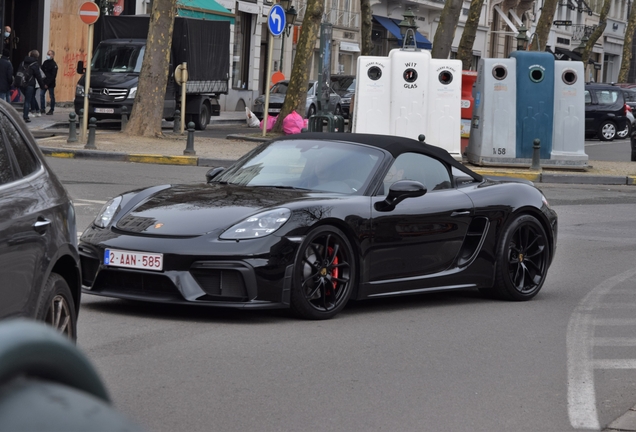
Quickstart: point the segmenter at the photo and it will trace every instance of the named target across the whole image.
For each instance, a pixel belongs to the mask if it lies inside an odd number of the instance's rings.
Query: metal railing
[[[577,25],[572,25],[572,41],[580,41],[585,35],[588,39],[597,26],[591,26],[579,24]]]
[[[323,22],[331,24],[335,26],[353,29],[360,29],[360,13],[347,10],[329,8],[331,9],[324,11]],[[305,1],[297,1],[295,7],[298,13],[296,20],[297,23],[303,20],[307,5]]]

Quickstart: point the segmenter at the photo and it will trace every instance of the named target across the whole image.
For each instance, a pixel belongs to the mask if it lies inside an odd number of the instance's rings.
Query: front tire
[[[505,228],[499,242],[496,260],[495,291],[500,297],[508,300],[521,301],[530,300],[539,292],[545,280],[549,264],[549,246],[547,236],[542,226],[536,218],[530,215],[522,215],[512,220]]]
[[[77,320],[74,300],[66,280],[56,273],[52,273],[46,282],[36,316],[38,320],[43,321],[73,341],[77,339]]]
[[[602,141],[611,141],[615,139],[617,133],[617,129],[615,124],[610,121],[605,121],[600,125],[598,133],[599,139]]]
[[[344,234],[338,228],[330,226],[321,226],[311,231],[306,237],[299,248],[294,265],[293,282],[291,297],[291,309],[297,315],[305,319],[320,320],[330,319],[340,312],[347,303],[356,284],[356,262],[352,247]]]

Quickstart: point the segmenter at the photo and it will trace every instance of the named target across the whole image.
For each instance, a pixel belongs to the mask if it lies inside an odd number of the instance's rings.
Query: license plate
[[[114,114],[114,108],[95,108],[94,111],[95,113]]]
[[[163,254],[129,251],[106,249],[104,255],[104,265],[119,267],[140,269],[162,271],[163,267]]]
[[[282,109],[274,108],[270,108],[269,111],[273,113],[279,113],[281,110]]]

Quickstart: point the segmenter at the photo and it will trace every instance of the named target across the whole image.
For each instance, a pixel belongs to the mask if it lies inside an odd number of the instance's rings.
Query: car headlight
[[[84,87],[85,86],[77,84],[79,85],[76,85],[76,96],[83,97],[84,97],[85,93],[84,92]]]
[[[341,98],[341,103],[350,104],[351,100],[351,98]]]
[[[105,228],[111,223],[112,219],[119,210],[122,197],[118,196],[108,201],[102,208],[95,218],[94,223],[97,227]]]
[[[263,237],[273,233],[283,226],[289,220],[291,213],[290,209],[282,208],[262,212],[249,217],[231,227],[220,235],[220,239],[231,240],[249,239]]]
[[[136,94],[137,88],[138,87],[134,87],[132,88],[131,88],[128,94],[127,98],[130,99],[134,99]]]

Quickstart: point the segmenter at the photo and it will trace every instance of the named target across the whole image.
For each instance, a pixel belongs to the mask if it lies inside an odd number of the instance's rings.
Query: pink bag
[[[283,132],[286,134],[297,134],[301,132],[305,125],[303,118],[295,110],[283,119]]]
[[[276,122],[277,118],[277,116],[268,116],[267,121],[267,127],[266,132],[270,132],[273,128]],[[260,128],[262,131],[263,127],[263,120],[261,120],[260,124]]]

